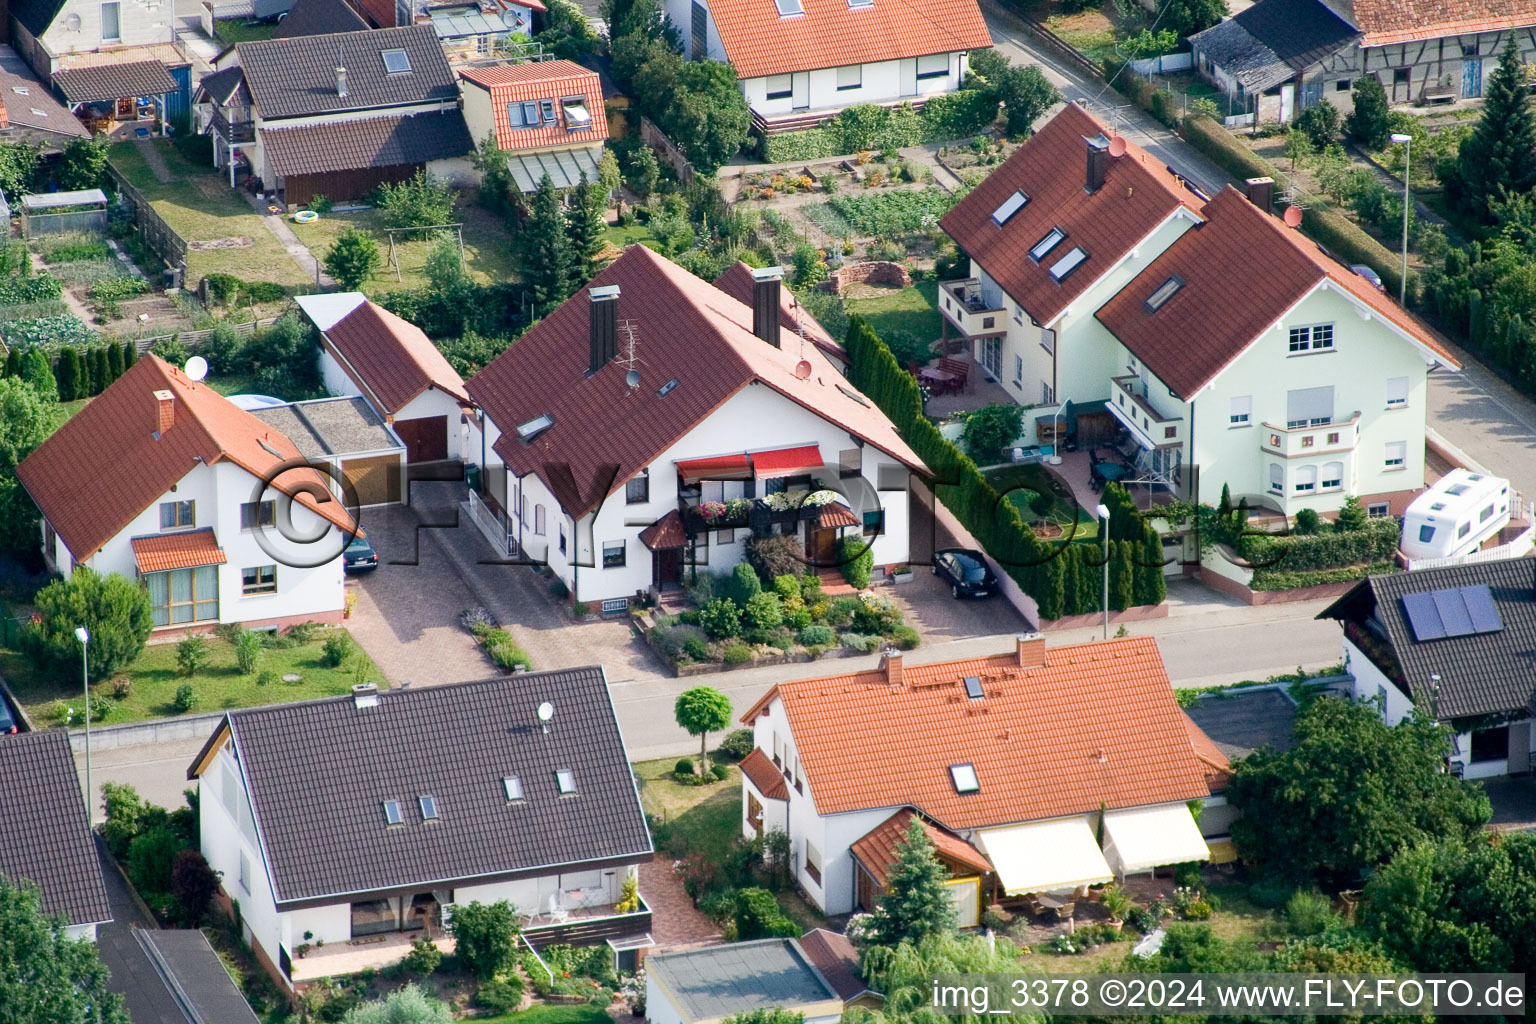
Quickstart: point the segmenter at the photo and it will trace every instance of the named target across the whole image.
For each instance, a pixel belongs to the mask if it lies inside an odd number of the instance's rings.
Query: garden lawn
[[[1033,524],[1041,518],[1029,506],[1029,501],[1038,493],[1050,494],[1053,500],[1047,518],[1066,528],[1076,519],[1077,526],[1071,537],[1075,541],[1096,541],[1098,533],[1098,520],[1077,505],[1073,498],[1057,489],[1061,485],[1040,465],[1017,465],[989,470],[984,474],[989,483],[1011,503],[1017,507],[1026,524]]]
[[[1277,926],[1276,914],[1258,906],[1247,897],[1248,886],[1244,884],[1209,885],[1208,892],[1219,899],[1221,907],[1206,921],[1188,923],[1208,925],[1216,936],[1225,940],[1251,945],[1273,939]],[[1142,934],[1127,926],[1125,939],[1101,945],[1081,954],[1059,954],[1052,951],[1046,942],[1039,943],[1020,957],[1021,963],[1049,973],[1115,973]],[[1165,924],[1178,922],[1177,917],[1165,919]]]
[[[369,232],[379,244],[382,264],[365,285],[363,290],[376,294],[391,290],[423,288],[429,283],[423,269],[436,234],[421,231],[398,235],[399,278],[389,263],[389,240],[380,210],[327,213],[311,224],[288,223],[291,229],[318,259],[322,260],[338,237],[350,227]],[[471,278],[478,284],[494,284],[516,279],[518,275],[512,235],[507,231],[500,217],[476,206],[460,205],[454,218],[462,222],[465,264]]]
[[[940,336],[942,328],[941,316],[937,304],[938,283],[934,281],[922,281],[908,288],[886,289],[876,297],[849,299],[846,304],[849,312],[861,315],[875,332],[883,336],[893,331],[901,331],[922,339],[932,340]]]
[[[222,639],[211,637],[209,663],[192,677],[181,676],[176,666],[176,643],[150,644],[125,674],[132,680],[132,692],[122,701],[113,700],[111,682],[95,684],[93,693],[109,700],[113,707],[103,723],[108,725],[178,715],[172,703],[179,686],[190,683],[199,700],[192,713],[288,702],[349,693],[356,680],[357,659],[362,659],[365,679],[386,687],[383,677],[358,644],[343,667],[328,668],[322,660],[325,630],[318,630],[315,639],[302,645],[264,649],[260,667],[277,673],[278,681],[259,687],[255,677],[240,674],[231,645]],[[26,656],[13,649],[0,650],[0,670],[16,697],[40,728],[59,724],[55,701],[80,701],[79,677],[71,672],[62,681],[37,670]],[[281,681],[282,675],[297,673],[303,678],[295,684]]]
[[[556,1005],[535,1003],[526,1010],[492,1017],[475,1017],[476,1024],[611,1024],[612,1019],[605,1010],[589,1005]]]
[[[243,18],[220,19],[214,23],[214,31],[220,42],[229,47],[248,41],[263,41],[271,39],[277,27],[277,23],[249,23]]]
[[[212,168],[192,164],[164,139],[151,141],[177,181],[159,182],[132,140],[110,145],[108,158],[114,167],[149,200],[152,206],[169,225],[191,243],[231,239],[250,239],[250,244],[236,247],[193,249],[188,253],[187,281],[190,288],[209,273],[228,273],[247,281],[272,281],[293,287],[310,284],[307,276],[241,194],[237,192]]]
[[[643,808],[646,813],[666,822],[675,836],[681,837],[689,853],[697,853],[711,859],[720,859],[741,832],[741,771],[733,764],[726,780],[706,786],[684,786],[672,780],[672,773],[678,758],[669,758],[635,763],[633,769],[639,782]],[[689,759],[696,761],[696,754]]]
[[[621,225],[609,225],[605,231],[605,236],[608,241],[621,248],[637,243],[655,245],[660,243],[648,224],[636,222],[627,226]]]

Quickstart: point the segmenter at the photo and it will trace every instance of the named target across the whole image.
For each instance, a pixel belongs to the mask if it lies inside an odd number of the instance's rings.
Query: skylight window
[[[1021,190],[1015,190],[992,214],[992,221],[998,226],[1002,226],[1016,213],[1028,203],[1029,197]]]
[[[30,89],[26,86],[13,86],[12,88],[15,93],[19,95],[30,95]]]
[[[258,442],[263,449],[274,457],[281,458],[284,456],[280,452],[265,439],[258,439]]]
[[[522,124],[526,126],[538,126],[540,122],[538,101],[525,101],[521,104],[522,108]]]
[[[1052,278],[1058,283],[1065,279],[1081,265],[1087,258],[1086,252],[1079,246],[1072,249],[1051,266],[1049,272]]]
[[[404,819],[400,803],[395,800],[383,800],[382,807],[387,826],[395,826],[403,824]]]
[[[973,764],[969,763],[950,765],[949,770],[955,790],[959,793],[971,793],[979,790],[979,781]]]
[[[804,11],[801,0],[775,0],[775,5],[780,17],[787,17],[803,15]]]
[[[1149,313],[1154,313],[1164,305],[1185,283],[1179,275],[1172,275],[1151,294],[1144,302],[1144,309]]]
[[[555,774],[557,787],[558,791],[563,795],[573,794],[576,790],[576,786],[573,772],[567,768],[562,770],[557,770]]]
[[[520,777],[516,776],[505,776],[503,780],[505,796],[508,801],[520,801],[524,799],[524,790]]]
[[[553,98],[546,98],[539,101],[542,112],[543,121],[546,123],[554,123],[556,120],[555,106]]]
[[[658,397],[664,397],[676,389],[680,382],[679,378],[671,378],[657,390]]]
[[[580,130],[590,128],[592,124],[591,112],[587,109],[585,97],[577,96],[563,99],[562,105],[568,130]]]
[[[420,795],[419,800],[421,814],[424,821],[431,821],[436,820],[440,817],[438,807],[434,797],[430,795]]]
[[[380,52],[387,72],[391,74],[397,74],[408,73],[412,70],[408,53],[403,49],[388,49]]]
[[[519,438],[525,443],[530,442],[540,434],[552,427],[554,423],[553,415],[545,414],[523,423],[516,428]]]
[[[874,6],[874,0],[848,0],[848,7],[851,9],[869,8]]]
[[[865,398],[851,388],[838,383],[837,387],[839,391],[852,400],[863,406],[868,407],[869,403]]]
[[[1065,233],[1062,229],[1054,227],[1030,250],[1030,257],[1037,262],[1041,260],[1066,237]]]
[[[966,676],[963,681],[965,692],[967,697],[972,700],[978,700],[983,698],[984,692],[980,678],[975,676]]]

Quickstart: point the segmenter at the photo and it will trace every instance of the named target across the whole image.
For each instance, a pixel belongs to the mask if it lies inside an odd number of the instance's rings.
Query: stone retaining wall
[[[899,263],[884,261],[870,261],[842,266],[833,271],[822,287],[833,294],[839,294],[851,284],[863,283],[907,287],[913,283],[906,267]]]

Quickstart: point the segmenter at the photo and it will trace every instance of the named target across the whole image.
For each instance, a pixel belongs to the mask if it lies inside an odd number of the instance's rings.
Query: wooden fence
[[[191,351],[195,351],[205,339],[213,333],[213,329],[204,329],[135,339],[134,343],[140,354],[150,350],[161,341],[178,340]],[[247,335],[252,334],[257,330],[274,324],[278,318],[267,318],[232,325],[238,334]]]
[[[641,114],[640,119],[640,129],[641,139],[655,151],[659,157],[671,164],[681,181],[685,184],[691,183],[695,174],[693,167],[681,150],[653,123]]]
[[[105,169],[120,199],[132,207],[136,225],[150,248],[165,261],[168,266],[179,270],[184,278],[189,243],[162,218],[138,189],[126,180],[120,172],[109,163]]]
[[[1103,69],[1040,22],[1025,15],[1018,7],[1010,5],[1011,11],[1023,21],[1029,30],[1047,44],[1074,69],[1095,79],[1103,79]]]

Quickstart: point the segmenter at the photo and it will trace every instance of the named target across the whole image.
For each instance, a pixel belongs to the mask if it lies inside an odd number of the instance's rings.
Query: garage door
[[[368,458],[349,460],[343,464],[343,475],[347,484],[346,501],[355,500],[362,506],[401,502],[401,478],[399,455]]]
[[[406,447],[407,460],[412,463],[447,459],[448,455],[447,441],[448,417],[440,416],[395,421],[392,425]]]

